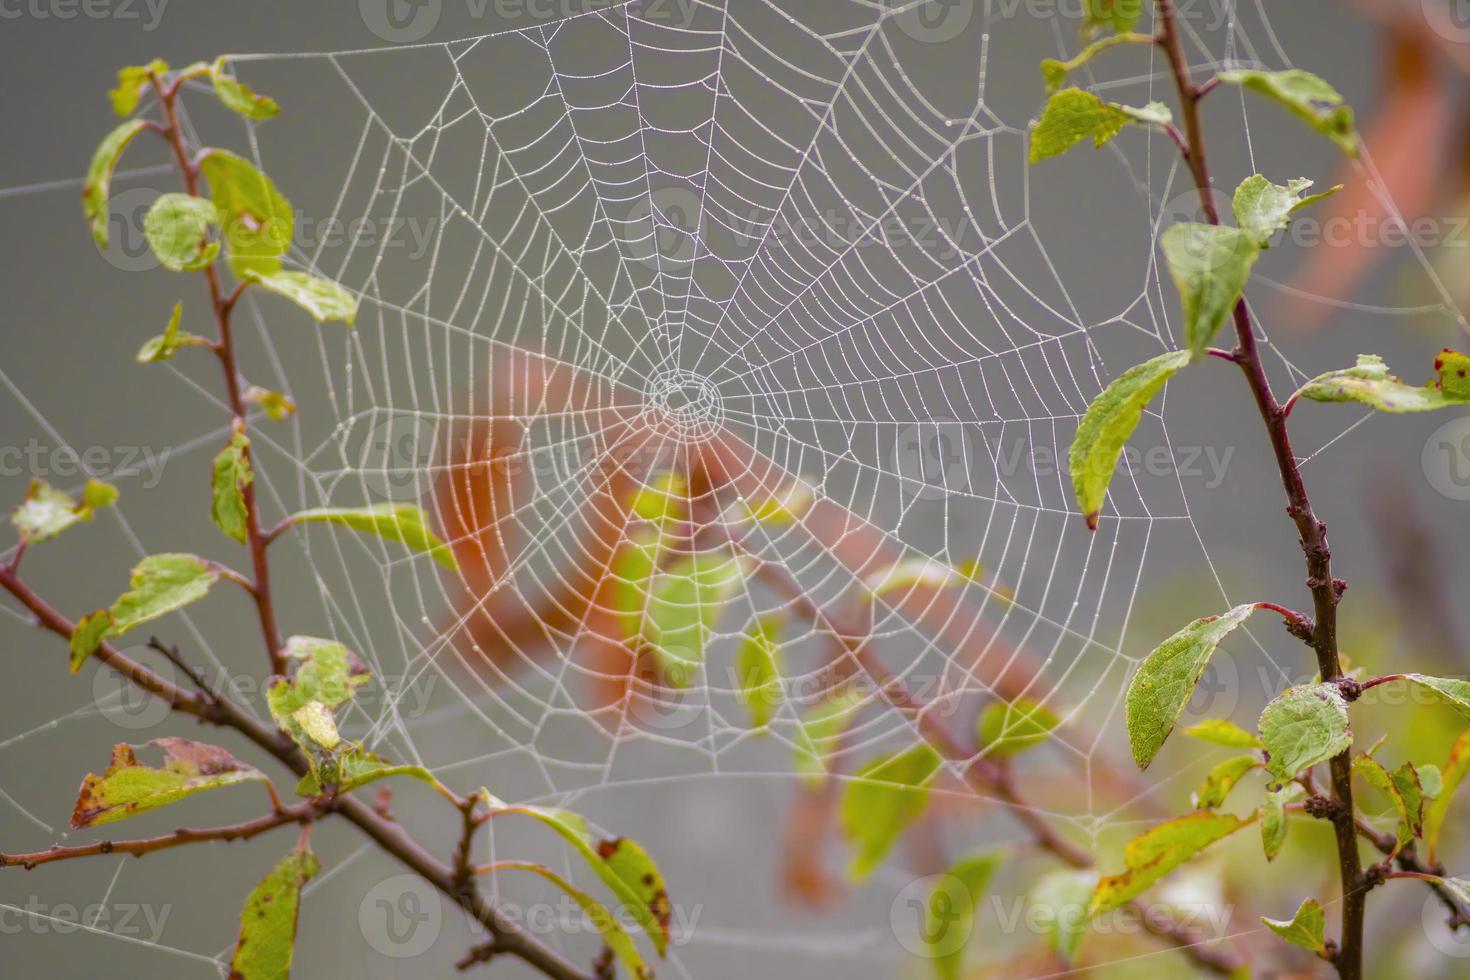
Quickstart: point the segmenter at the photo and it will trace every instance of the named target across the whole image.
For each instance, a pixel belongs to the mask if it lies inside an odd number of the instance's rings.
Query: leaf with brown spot
[[[102,775],[88,774],[81,785],[71,822],[73,829],[109,823],[170,804],[198,792],[219,788],[250,780],[266,780],[261,772],[239,761],[222,748],[175,737],[165,737],[148,743],[163,750],[164,762],[162,768],[153,768],[139,762],[131,746],[123,742],[114,746],[110,765]]]
[[[250,894],[241,915],[241,927],[231,965],[230,980],[289,980],[302,888],[319,870],[319,861],[303,842],[284,857]]]

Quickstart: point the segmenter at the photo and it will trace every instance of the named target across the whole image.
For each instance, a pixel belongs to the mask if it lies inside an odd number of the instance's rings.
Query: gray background
[[[58,607],[75,616],[111,598],[138,554],[167,549],[222,552],[201,502],[219,409],[216,371],[202,360],[166,369],[131,362],[177,296],[198,297],[160,271],[133,275],[100,260],[76,208],[77,176],[110,119],[104,94],[117,67],[160,56],[177,65],[223,52],[322,52],[384,47],[351,5],[173,2],[150,31],[147,8],[135,19],[22,15],[0,23],[0,112],[9,133],[0,167],[5,254],[0,446],[142,447],[172,453],[157,487],[123,479],[125,525],[110,515],[27,556],[26,577]],[[635,835],[654,851],[695,928],[663,976],[890,976],[924,968],[905,958],[889,924],[890,903],[926,862],[904,860],[821,912],[795,908],[778,895],[776,864],[790,779],[709,772],[687,755],[634,748],[606,785],[573,801],[605,827]],[[1134,522],[1090,559],[1119,569],[1119,581],[1097,589],[1066,582],[1064,601],[1085,594],[1104,609],[1096,637],[1133,655],[1189,617],[1258,595],[1304,605],[1300,561],[1259,426],[1237,375],[1219,364],[1170,389],[1166,415],[1173,444],[1234,451],[1224,484],[1182,483],[1191,521]],[[1420,464],[1425,442],[1446,418],[1369,419],[1314,456],[1360,418],[1356,410],[1306,406],[1293,424],[1318,512],[1329,523],[1339,573],[1351,580],[1345,647],[1379,663],[1410,657],[1444,672],[1463,672],[1464,650],[1425,647],[1391,617],[1394,573],[1364,519],[1375,487],[1420,515],[1440,556],[1464,553],[1464,505],[1434,491]],[[0,619],[7,683],[0,699],[0,849],[35,850],[60,837],[80,774],[103,766],[111,742],[201,731],[172,719],[138,733],[99,712],[92,669],[68,679],[61,646],[9,613]],[[1167,148],[1130,133],[1118,142],[1133,175],[1111,153],[1083,150],[1030,176],[1029,206],[1037,235],[1086,324],[1112,318],[1139,294],[1157,201],[1184,190],[1167,184]],[[108,858],[0,874],[0,904],[38,903],[65,920],[67,906],[105,905],[100,930],[133,903],[167,916],[162,944],[209,958],[230,946],[239,900],[286,844],[284,831],[242,846],[181,849],[136,862]],[[1397,248],[1352,298],[1365,308],[1338,313],[1310,337],[1271,322],[1298,256],[1288,244],[1264,257],[1251,294],[1284,358],[1308,374],[1346,364],[1358,350],[1377,350],[1412,380],[1439,347],[1464,341],[1451,316],[1401,311],[1438,302],[1410,251]],[[413,959],[382,955],[361,939],[359,910],[378,894],[400,901],[395,869],[346,829],[322,827],[316,841],[327,871],[303,914],[298,976],[445,975],[470,938],[458,916],[445,912],[438,943]],[[280,187],[309,209],[331,200],[362,123],[334,73],[314,59],[241,66],[241,75],[282,101],[287,114],[262,129],[262,156]],[[417,564],[384,579],[374,551],[332,536],[280,559],[276,589],[292,633],[324,630],[320,590],[349,583],[367,602],[394,600],[356,614],[382,672],[401,673],[414,638],[398,627],[437,610],[416,593],[433,578]],[[209,976],[210,962],[8,912],[0,948],[7,977]],[[430,711],[413,720],[413,742],[429,764],[487,757],[452,770],[457,786],[487,785],[506,798],[547,792],[541,776],[483,721],[465,725],[458,684],[492,717],[506,705],[453,672],[422,692]],[[289,460],[320,444],[343,413],[320,389],[342,396],[347,343],[298,320],[272,328],[269,358],[254,326],[241,331],[248,375],[287,385],[303,406],[303,421],[278,438],[277,457]],[[1367,116],[1378,84],[1377,28],[1323,0],[1270,8],[1276,39],[1295,64],[1325,75]],[[1328,179],[1340,166],[1331,148],[1259,103],[1249,109],[1252,160],[1241,137],[1241,106],[1232,92],[1209,104],[1213,166],[1223,187],[1252,171]],[[1005,124],[1021,130],[1041,101],[1035,61],[1074,46],[1070,23],[993,14],[987,71],[990,106]],[[1227,658],[1219,688],[1227,702],[1199,707],[1247,721],[1284,680],[1265,658],[1299,680],[1310,673],[1305,653],[1264,623]],[[252,617],[238,595],[223,595],[184,621],[158,630],[231,671],[250,672],[259,659]],[[352,60],[386,112],[406,112],[441,90],[419,54]],[[961,37],[911,66],[936,101],[969,99],[982,16]],[[1373,941],[1396,958],[1398,937],[1422,948],[1419,893],[1404,889],[1374,895]],[[1253,911],[1286,915],[1307,881],[1331,881],[1311,856],[1269,873],[1252,853],[1248,875],[1262,877]],[[962,504],[920,500],[900,530],[913,544],[958,542],[942,518],[981,520]],[[1076,524],[1039,524],[1029,552],[1064,579],[1085,547]],[[447,853],[449,820],[436,800],[410,787],[395,802],[399,817]],[[430,42],[471,36],[527,23],[445,2]],[[187,815],[153,815],[126,829],[140,834],[228,819],[241,811],[220,795],[190,801]],[[1181,808],[1202,769],[1178,754],[1162,765],[1164,805]],[[948,847],[1018,836],[1002,815],[950,825]],[[1151,350],[1104,331],[1102,378]],[[599,735],[570,725],[537,749],[567,761]],[[286,506],[316,501],[306,479],[284,467],[270,492]],[[1002,259],[1020,283],[1049,277],[1039,254],[1015,251]],[[497,835],[497,853],[555,853],[543,837]],[[1101,703],[1102,758],[1118,757],[1123,735]],[[1179,514],[1179,480],[1139,493]],[[239,150],[239,133],[200,110],[200,126]],[[5,475],[0,500],[18,500],[32,472]],[[768,746],[740,767],[758,774],[785,757]],[[1061,651],[1083,665],[1066,683],[1089,685],[1098,673],[1082,653]],[[1456,976],[1455,961],[1416,960],[1423,975]],[[484,85],[514,84],[515,66],[489,65]],[[1066,814],[1088,811],[1089,803],[1063,796],[1045,801]],[[80,481],[44,462],[40,474],[71,488]],[[1270,355],[1278,390],[1294,383],[1279,357]],[[1464,595],[1465,574],[1449,570],[1446,594]],[[998,193],[1021,205],[1020,183],[1000,182]],[[1254,40],[1265,39],[1254,12],[1240,12]],[[567,943],[582,958],[596,951],[585,935]],[[1173,298],[1156,292],[1152,307],[1173,317]],[[1080,347],[1065,353],[1080,375],[1088,357]],[[1021,875],[998,886],[1005,896],[1024,892]],[[163,185],[144,175],[113,190]],[[1252,929],[1255,913],[1232,920],[1232,930]],[[1144,960],[1169,976],[1183,967]],[[1423,736],[1441,753],[1443,732]],[[1218,58],[1221,34],[1204,34]],[[1037,764],[1073,773],[1064,760]],[[517,902],[550,895],[526,889]],[[1016,937],[997,937],[994,956]]]

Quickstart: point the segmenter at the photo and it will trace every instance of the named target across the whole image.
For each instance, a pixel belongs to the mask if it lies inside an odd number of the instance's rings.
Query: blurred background
[[[1144,778],[1129,765],[1118,700],[1131,663],[1186,620],[1259,598],[1305,608],[1302,564],[1268,448],[1240,376],[1221,363],[1192,369],[1141,428],[1101,531],[1086,534],[1058,464],[1085,403],[1126,366],[1176,343],[1177,296],[1155,263],[1157,230],[1197,212],[1169,141],[1138,131],[1027,170],[1024,134],[1044,100],[1038,60],[1077,52],[1078,4],[956,0],[897,15],[881,3],[647,2],[568,22],[575,0],[336,4],[30,0],[0,7],[4,335],[0,371],[0,500],[18,502],[34,476],[75,491],[90,475],[119,485],[120,507],[26,556],[26,580],[72,618],[113,600],[140,555],[189,550],[242,563],[208,518],[208,463],[227,433],[217,368],[202,358],[139,366],[133,356],[181,297],[187,314],[203,309],[200,283],[153,267],[135,220],[174,181],[161,148],[138,143],[113,186],[114,246],[99,255],[78,209],[80,174],[112,119],[105,94],[119,67],[161,56],[175,66],[238,51],[237,75],[283,104],[282,116],[249,130],[199,90],[184,97],[197,138],[257,158],[298,210],[293,256],[365,294],[353,333],[264,298],[242,306],[242,372],[298,402],[288,423],[256,422],[267,523],[303,506],[433,498],[435,452],[513,348],[541,351],[634,395],[674,368],[710,380],[737,435],[879,529],[899,554],[984,562],[987,577],[964,594],[992,634],[975,673],[923,625],[893,615],[876,626],[881,648],[907,676],[955,691],[950,725],[965,730],[1013,649],[1038,668],[1029,690],[1068,720],[1019,770],[1033,803],[1114,871],[1122,843],[1158,817],[1180,812],[1216,757],[1173,741]],[[664,977],[928,976],[905,904],[928,877],[977,846],[1014,847],[977,918],[968,962],[973,976],[1049,976],[1064,969],[1027,913],[1029,884],[1049,866],[1001,807],[949,790],[873,879],[849,886],[828,802],[790,775],[794,714],[753,738],[714,670],[687,695],[651,697],[634,730],[610,731],[583,697],[595,671],[526,643],[496,669],[484,668],[449,625],[462,594],[427,564],[325,528],[281,543],[272,565],[285,632],[342,637],[380,677],[348,731],[429,766],[455,788],[570,806],[648,846],[669,879],[677,938]],[[1442,346],[1464,347],[1470,241],[1464,73],[1470,70],[1470,11],[1443,0],[1196,4],[1181,9],[1196,76],[1226,61],[1320,73],[1356,108],[1366,150],[1355,164],[1271,104],[1222,88],[1205,105],[1211,162],[1221,194],[1253,172],[1346,185],[1261,258],[1249,291],[1278,395],[1369,350],[1417,384]],[[1367,672],[1465,673],[1470,415],[1374,416],[1343,406],[1303,405],[1293,416],[1293,441],[1348,592],[1342,611],[1344,653]],[[282,831],[250,842],[0,872],[0,972],[14,977],[223,976],[244,896],[289,843]],[[119,743],[182,733],[248,753],[240,741],[161,714],[91,667],[69,677],[62,645],[0,601],[0,851],[32,851],[66,840],[76,786]],[[296,959],[298,977],[446,975],[475,938],[461,916],[345,827],[323,826]],[[1252,832],[1223,843],[1158,898],[1207,913],[1203,932],[1257,953],[1259,976],[1311,975],[1314,965],[1262,931],[1258,916],[1288,917],[1305,894],[1337,894],[1330,835],[1298,819],[1284,855],[1267,866]],[[543,596],[579,552],[577,467],[592,433],[565,411],[528,410],[524,446],[547,450],[523,489],[516,594]],[[1188,715],[1251,722],[1268,699],[1314,672],[1309,652],[1262,616],[1219,654]],[[1372,975],[1465,976],[1470,939],[1450,934],[1428,893],[1395,881],[1369,900]],[[224,588],[155,630],[264,713],[254,611]],[[1354,709],[1360,745],[1387,733],[1384,761],[1441,761],[1462,725],[1446,708],[1381,703]],[[1081,954],[1086,975],[1192,976],[1187,960],[1122,927],[1089,934]],[[587,962],[596,938],[567,927],[553,893],[511,880],[494,887],[539,935]],[[1170,98],[1144,51],[1120,50],[1079,78],[1121,103]],[[131,836],[239,819],[246,794],[213,793],[119,829]],[[839,600],[854,582],[821,549],[777,539],[768,548],[812,592]],[[446,856],[456,824],[439,799],[415,784],[396,791],[394,815]],[[874,706],[832,769],[902,743],[903,726]],[[542,834],[497,827],[494,854],[565,860]],[[734,256],[811,304],[742,298]],[[705,200],[756,202],[718,227],[689,227],[691,179]],[[760,201],[797,174],[784,240]],[[1450,872],[1470,870],[1470,841],[1451,827],[1443,856]],[[631,132],[648,203],[620,183]],[[596,165],[555,181],[567,141]],[[815,652],[793,641],[794,681],[819,674]],[[743,622],[728,622],[709,660],[726,663]],[[695,139],[713,104],[728,146]]]

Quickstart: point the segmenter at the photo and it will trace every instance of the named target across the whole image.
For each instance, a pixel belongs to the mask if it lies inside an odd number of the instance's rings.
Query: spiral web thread
[[[940,592],[960,602],[941,611],[934,591],[872,603],[870,644],[910,686],[963,717],[996,696],[995,679],[1027,663],[1020,691],[1064,717],[1048,745],[1076,782],[1053,816],[1096,832],[1128,801],[1094,799],[1094,757],[1117,752],[1114,717],[1139,646],[1126,631],[1152,535],[1160,528],[1197,540],[1182,482],[1116,478],[1104,529],[1082,536],[1065,473],[1040,474],[1004,464],[1016,442],[1063,460],[1081,410],[1126,361],[1105,359],[1098,338],[1124,336],[1147,354],[1176,346],[1172,292],[1153,268],[1131,304],[1103,323],[1084,320],[1032,223],[1025,119],[1006,121],[987,103],[989,54],[1008,28],[1000,12],[976,10],[965,31],[941,45],[925,43],[921,4],[682,3],[672,20],[633,0],[546,24],[443,44],[235,59],[240,76],[268,93],[276,76],[311,74],[316,99],[358,126],[356,143],[315,149],[304,131],[281,143],[252,128],[249,143],[266,171],[281,153],[315,153],[333,193],[315,202],[319,218],[421,223],[427,248],[413,256],[359,233],[292,249],[291,265],[338,279],[361,296],[355,330],[316,332],[317,364],[283,360],[264,326],[278,315],[246,296],[277,387],[304,404],[288,428],[257,428],[260,499],[275,510],[411,497],[443,528],[465,519],[438,488],[465,477],[451,449],[474,420],[514,425],[508,457],[522,481],[483,537],[506,558],[489,583],[447,576],[423,555],[322,527],[297,544],[316,577],[326,629],[368,660],[387,690],[350,722],[383,754],[426,764],[447,780],[516,763],[525,777],[516,797],[569,804],[624,782],[648,784],[700,775],[789,777],[792,753],[809,750],[842,771],[915,739],[913,724],[871,688],[845,737],[813,747],[802,735],[801,714],[834,688],[826,666],[839,631],[752,576],[740,582],[688,687],[674,691],[637,679],[627,697],[590,704],[583,688],[609,677],[577,652],[602,612],[595,603],[567,621],[535,621],[492,656],[470,622],[540,608],[589,557],[585,503],[613,454],[636,454],[647,473],[685,468],[722,432],[749,449],[742,494],[807,492],[856,516],[885,556],[867,565],[838,557],[849,537],[817,541],[801,523],[754,526],[749,548],[826,608],[853,608],[864,577],[917,558],[948,568],[978,557],[986,572]],[[783,613],[784,696],[766,733],[754,733],[730,663],[748,623]],[[1169,170],[1168,194],[1186,190],[1163,142],[1137,140],[1103,151],[1130,176],[1155,237],[1163,222],[1152,173]],[[1290,65],[1261,14],[1228,20],[1223,64]],[[1144,75],[1106,82],[1111,97],[1137,102],[1161,96],[1163,79]],[[446,755],[428,743],[447,726],[474,733],[475,754]],[[920,77],[943,50],[960,65],[941,92]],[[432,711],[412,716],[404,707],[427,678],[442,682]],[[7,391],[59,445],[66,443],[1,370]],[[1139,430],[1167,447],[1166,399]],[[632,444],[607,435],[639,413],[652,418]],[[175,455],[213,452],[221,429],[174,450]],[[324,438],[311,438],[309,403],[336,423]],[[1273,370],[1303,376],[1269,347]],[[223,669],[206,636],[190,638]],[[1076,49],[1058,25],[1058,51]]]

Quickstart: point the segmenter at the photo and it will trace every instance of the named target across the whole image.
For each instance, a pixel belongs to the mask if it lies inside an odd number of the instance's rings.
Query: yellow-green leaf
[[[1128,842],[1124,848],[1125,871],[1102,878],[1093,893],[1088,915],[1093,917],[1116,909],[1137,896],[1210,845],[1250,823],[1231,814],[1204,810],[1162,823]]]
[[[1126,442],[1141,421],[1143,409],[1174,375],[1191,361],[1189,351],[1175,351],[1157,356],[1124,372],[1093,400],[1080,422],[1069,455],[1070,470],[1076,496],[1089,527],[1095,529],[1110,481]]]
[[[801,728],[797,732],[797,745],[794,752],[794,768],[810,786],[818,786],[828,773],[823,760],[848,728],[864,704],[864,699],[860,691],[853,687],[847,686],[837,691],[825,692],[821,701],[803,715]]]
[[[272,98],[256,93],[246,85],[240,82],[227,72],[227,60],[225,55],[215,60],[209,72],[215,93],[222,103],[232,110],[252,120],[262,120],[271,118],[279,113],[280,107]]]
[[[1466,717],[1470,719],[1470,681],[1456,678],[1444,678],[1414,673],[1403,675],[1403,679],[1417,686],[1428,693],[1437,700],[1452,707]]]
[[[110,183],[120,157],[133,138],[148,125],[144,120],[134,119],[123,123],[114,129],[101,141],[93,155],[82,191],[83,212],[90,224],[93,237],[99,248],[106,248],[108,243],[108,228]]]
[[[302,888],[319,870],[318,858],[303,843],[283,858],[249,895],[241,915],[241,925],[231,965],[231,980],[288,980],[291,970]]]
[[[1126,696],[1127,727],[1135,763],[1143,770],[1148,767],[1169,735],[1219,644],[1250,615],[1256,606],[1244,603],[1223,614],[1195,620],[1168,638],[1151,652],[1140,665],[1130,681]]]
[[[682,475],[675,472],[658,473],[649,483],[641,486],[633,498],[632,507],[633,513],[643,520],[656,523],[681,520],[686,516],[689,503],[689,489]]]
[[[1184,322],[1185,345],[1195,357],[1200,356],[1229,317],[1246,284],[1260,248],[1249,234],[1239,229],[1210,224],[1186,222],[1172,225],[1159,239],[1171,277],[1180,293]]]
[[[242,432],[236,431],[227,445],[213,460],[211,517],[216,525],[228,536],[243,544],[247,539],[248,512],[245,497],[245,489],[254,481],[249,453],[250,439]]]
[[[164,267],[173,271],[193,271],[212,264],[220,251],[219,243],[208,239],[210,227],[219,222],[219,214],[214,204],[209,199],[181,193],[167,193],[156,199],[145,216],[143,230],[152,250]]]
[[[1289,179],[1285,186],[1274,184],[1259,173],[1247,178],[1237,187],[1232,200],[1232,208],[1238,226],[1262,248],[1268,247],[1272,235],[1288,226],[1291,215],[1302,208],[1332,195],[1343,187],[1339,184],[1321,193],[1303,197],[1303,192],[1314,183],[1308,178]]]
[[[136,357],[137,363],[163,362],[171,359],[178,350],[186,346],[206,345],[208,341],[179,329],[182,315],[182,301],[177,301],[174,307],[163,334],[152,338],[141,347]]]
[[[1470,403],[1470,391],[1463,391],[1457,386],[1461,379],[1454,372],[1464,369],[1455,360],[1465,356],[1446,349],[1435,362],[1441,379],[1422,386],[1409,385],[1391,374],[1379,355],[1360,354],[1354,367],[1324,373],[1311,380],[1299,390],[1298,396],[1321,402],[1359,402],[1381,411],[1393,413],[1421,412]]]
[[[241,762],[221,748],[176,737],[165,737],[147,743],[162,750],[164,755],[162,768],[154,768],[140,763],[129,744],[121,743],[114,746],[110,765],[102,775],[88,774],[82,783],[71,820],[73,829],[109,823],[170,804],[199,792],[225,787],[246,781],[263,781],[267,778],[256,769]]]
[[[747,575],[748,562],[741,556],[722,549],[705,550],[671,561],[665,569],[655,567],[656,546],[635,542],[625,548],[614,570],[620,580],[614,601],[627,636],[651,654],[665,682],[676,687],[686,687],[705,659],[707,647],[723,612]]]
[[[339,779],[339,757],[335,750],[340,742],[332,712],[355,696],[356,690],[372,679],[368,668],[342,644],[331,640],[302,636],[291,636],[282,652],[288,674],[272,678],[266,690],[267,705],[276,724],[302,749],[310,765],[311,775],[319,786]]]
[[[352,326],[357,312],[357,297],[336,281],[297,271],[284,271],[262,272],[255,269],[243,269],[240,274],[243,278],[294,302],[319,322],[338,320]]]
[[[1110,29],[1119,34],[1131,31],[1143,12],[1143,0],[1086,0],[1085,19],[1080,31],[1083,37],[1091,36],[1104,29]]]
[[[1183,733],[1187,736],[1218,745],[1237,748],[1258,748],[1263,747],[1259,738],[1254,734],[1244,730],[1230,721],[1221,719],[1207,719],[1184,729]]]
[[[118,492],[115,487],[97,480],[90,480],[84,489],[82,501],[74,501],[67,493],[52,486],[40,478],[33,478],[23,502],[10,518],[23,541],[32,544],[47,540],[56,536],[78,522],[91,520],[97,510],[109,506],[117,500]]]
[[[665,955],[669,939],[672,908],[661,872],[641,846],[627,838],[602,839],[594,835],[587,821],[578,814],[562,809],[504,803],[485,793],[487,801],[493,812],[519,813],[533,817],[551,829],[573,846],[603,882],[637,919],[648,935],[660,956]]]
[[[131,589],[118,598],[112,606],[79,620],[71,640],[71,669],[74,674],[105,638],[123,634],[141,624],[158,618],[204,597],[218,578],[218,572],[195,556],[186,554],[159,554],[144,558],[132,571],[130,581]]]
[[[902,560],[867,575],[863,581],[869,599],[876,599],[894,591],[905,595],[916,587],[923,587],[936,589],[964,584],[970,580],[950,565],[925,557],[919,557]]]
[[[272,421],[282,421],[295,412],[297,407],[293,399],[286,395],[261,387],[252,385],[243,392],[242,397],[246,402],[260,405]]]
[[[1315,899],[1309,898],[1303,901],[1291,920],[1276,920],[1262,916],[1261,921],[1277,935],[1291,943],[1325,957],[1327,953],[1325,938],[1325,915],[1322,907]]]
[[[423,509],[415,505],[395,503],[383,503],[356,508],[326,507],[299,512],[289,519],[294,523],[327,523],[342,526],[360,533],[372,534],[384,539],[400,543],[415,551],[425,553],[443,565],[452,569],[457,567],[453,553],[449,546],[428,528],[428,517]]]
[[[1280,780],[1290,780],[1306,769],[1331,758],[1350,746],[1352,739],[1346,703],[1334,684],[1309,684],[1292,687],[1265,706],[1259,721],[1260,734],[1268,753],[1267,770]]]
[[[1131,33],[1118,33],[1100,39],[1089,44],[1077,55],[1066,61],[1053,58],[1044,58],[1040,64],[1048,95],[1057,90],[1066,80],[1068,74],[1086,64],[1099,54],[1113,47],[1125,44],[1152,43],[1153,39],[1150,35]]]
[[[781,621],[775,617],[767,617],[749,624],[737,655],[736,669],[740,684],[741,698],[747,705],[752,728],[763,728],[769,723],[783,697],[779,650],[777,643]]]
[[[1210,809],[1222,805],[1235,785],[1248,773],[1261,765],[1260,759],[1253,755],[1242,755],[1222,761],[1214,767],[1198,790],[1192,796],[1193,805],[1198,809]]]
[[[211,148],[199,163],[201,172],[209,184],[210,194],[218,212],[230,267],[235,274],[243,277],[246,271],[268,276],[280,270],[280,258],[288,248],[294,234],[294,217],[290,204],[279,192],[270,178],[245,159],[227,151]]]
[[[1278,102],[1317,131],[1331,140],[1350,156],[1357,155],[1357,140],[1353,111],[1334,88],[1321,78],[1305,70],[1266,71],[1243,69],[1222,72],[1217,76],[1222,82],[1241,85]]]
[[[652,980],[654,974],[647,965],[627,931],[602,904],[547,867],[530,862],[516,861],[502,861],[495,864],[496,869],[517,869],[535,873],[558,887],[576,902],[596,928],[607,947],[635,980]]]
[[[1089,91],[1073,87],[1060,90],[1051,95],[1031,136],[1030,162],[1034,163],[1063,154],[1084,139],[1091,138],[1095,147],[1103,147],[1129,122],[1149,125],[1165,125],[1171,121],[1171,113],[1163,103],[1153,102],[1141,108],[1105,102]]]
[[[942,759],[928,743],[920,743],[898,754],[881,756],[863,765],[846,785],[841,804],[841,825],[845,838],[854,845],[854,853],[848,875],[855,881],[867,877],[878,865],[908,825],[921,815],[926,804],[931,780],[939,770]]]
[[[994,852],[984,852],[965,856],[950,866],[944,874],[938,877],[925,906],[926,925],[921,932],[939,980],[957,980],[962,976],[966,943],[971,934],[977,906],[1004,855]]]
[[[1427,857],[1431,865],[1436,864],[1439,840],[1454,794],[1470,769],[1470,731],[1465,731],[1457,738],[1441,771],[1441,788],[1426,808],[1423,833]]]
[[[407,776],[437,786],[438,782],[429,770],[417,765],[392,763],[357,744],[336,755],[333,770],[320,774],[310,771],[303,776],[296,787],[296,792],[303,797],[317,796],[322,790],[321,778],[326,778],[336,786],[339,794],[346,793],[380,779],[395,776]]]
[[[977,722],[977,732],[980,749],[988,755],[1002,757],[1014,755],[1045,742],[1050,732],[1060,724],[1058,716],[1044,705],[1027,698],[1018,698],[1012,702],[998,701],[990,703],[981,713]]]
[[[1298,783],[1289,783],[1275,789],[1268,789],[1260,813],[1263,852],[1268,861],[1274,861],[1284,844],[1288,829],[1288,815],[1285,808],[1287,803],[1292,802],[1306,791]]]
[[[125,117],[132,114],[137,108],[143,91],[151,82],[150,75],[162,76],[168,72],[168,64],[160,59],[155,59],[144,65],[127,66],[117,71],[117,86],[109,91],[108,95],[116,115]]]

